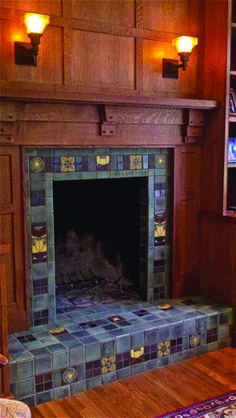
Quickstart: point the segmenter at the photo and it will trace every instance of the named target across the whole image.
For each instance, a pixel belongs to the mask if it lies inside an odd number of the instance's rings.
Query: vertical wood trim
[[[65,26],[63,30],[63,58],[63,81],[64,85],[71,85],[72,83],[72,30],[69,26]]]
[[[143,34],[141,34],[143,27],[143,0],[135,0],[135,25],[138,30],[137,31],[137,35],[135,41],[135,88],[138,92],[143,90]]]
[[[25,291],[26,303],[25,301],[26,309],[26,327],[28,328],[30,327],[29,306],[29,300],[30,296],[29,287],[29,262],[28,258],[29,256],[28,245],[27,222],[27,197],[26,182],[25,163],[26,159],[25,158],[25,149],[21,147],[21,156],[22,184],[22,202],[23,212],[22,216],[23,220],[23,231],[24,247],[23,252],[24,250],[24,257],[25,263],[24,262],[25,281]]]
[[[10,246],[9,244],[0,243],[0,306],[1,314],[0,331],[1,335],[0,342],[0,353],[4,355],[4,356],[8,358],[8,331],[7,308],[7,293],[6,289],[7,271],[7,263],[9,262]],[[7,395],[9,394],[9,366],[7,365],[2,367],[0,371],[0,396]]]

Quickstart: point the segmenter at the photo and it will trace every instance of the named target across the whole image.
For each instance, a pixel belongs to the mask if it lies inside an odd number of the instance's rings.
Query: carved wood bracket
[[[202,110],[194,109],[189,109],[188,121],[187,130],[187,134],[184,141],[186,143],[201,143],[202,141],[203,130],[202,128],[204,125],[204,113]]]
[[[116,123],[114,119],[114,116],[111,111],[110,108],[105,105],[100,105],[101,126],[101,135],[104,136],[111,136],[115,135],[116,131]]]

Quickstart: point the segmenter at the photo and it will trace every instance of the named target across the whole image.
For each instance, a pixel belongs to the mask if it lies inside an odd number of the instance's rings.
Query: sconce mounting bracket
[[[163,78],[167,78],[178,79],[178,71],[181,66],[178,61],[179,60],[169,59],[163,59],[163,72],[162,74]]]
[[[15,42],[15,63],[16,65],[33,66],[37,66],[37,57],[34,53],[33,51],[33,47],[31,43],[21,42]]]

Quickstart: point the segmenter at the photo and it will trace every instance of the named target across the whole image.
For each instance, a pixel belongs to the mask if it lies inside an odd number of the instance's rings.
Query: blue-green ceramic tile
[[[219,341],[221,339],[228,338],[230,334],[230,332],[229,325],[220,325],[218,328],[218,337]]]
[[[131,348],[130,335],[126,334],[128,335],[118,336],[116,338],[116,344],[115,342],[116,352],[118,354],[123,353],[129,351]]]
[[[36,403],[37,405],[48,402],[53,400],[53,391],[51,390],[47,390],[49,391],[46,391],[36,394]]]
[[[43,355],[45,356],[40,356],[35,359],[36,375],[43,374],[52,371],[52,355]]]
[[[35,390],[35,384],[34,386],[35,381],[34,377],[33,377],[20,381],[16,382],[16,391],[17,397],[18,399],[28,396],[26,395],[30,395],[34,394]]]
[[[32,267],[32,272],[35,280],[36,279],[43,278],[48,276],[48,267],[47,263],[41,263],[37,264],[34,264]]]
[[[89,362],[94,361],[100,358],[101,356],[100,343],[98,342],[94,343],[91,344],[87,345],[86,344],[85,351],[85,358],[86,362]]]
[[[195,356],[202,355],[202,354],[206,354],[208,350],[207,349],[207,344],[205,344],[200,346],[199,346],[195,348],[194,349]]]
[[[152,345],[152,344],[156,344],[158,340],[158,332],[156,328],[151,328],[153,329],[149,329],[145,330],[145,346]]]
[[[55,371],[57,372],[53,372],[53,379],[54,387],[58,387],[62,385],[61,372],[62,371]]]
[[[41,222],[46,221],[46,206],[34,206],[36,207],[31,207],[31,218],[32,222]]]
[[[157,342],[160,342],[165,341],[169,339],[170,339],[170,326],[166,325],[164,326],[162,326],[158,327],[157,334]]]
[[[35,371],[34,368],[34,361],[32,358],[31,360],[20,362],[18,360],[17,365],[17,381],[23,380],[32,376],[34,376]]]
[[[216,351],[218,348],[218,342],[215,342],[207,344],[207,348],[208,352]]]
[[[101,376],[97,376],[86,380],[86,387],[87,389],[91,389],[93,388],[101,385]]]
[[[19,399],[22,401],[20,402],[23,402],[30,407],[30,408],[35,406],[36,404],[36,396],[34,395],[33,395]]]
[[[174,364],[178,362],[183,360],[183,352],[178,352],[180,353],[172,354],[170,357],[170,364]]]
[[[17,364],[13,357],[11,356],[12,358],[10,362],[9,360],[9,377],[10,383],[12,383],[16,382],[17,378],[16,369],[16,364]]]
[[[109,338],[111,339],[104,341],[106,342],[101,342],[101,357],[105,357],[114,354],[115,350],[115,339],[113,338]]]
[[[170,330],[170,339],[175,339],[179,338],[183,336],[183,324],[181,321],[180,323],[174,324],[171,325]]]
[[[140,331],[131,334],[130,339],[131,349],[138,348],[144,345],[144,331]]]
[[[146,371],[148,371],[158,368],[158,359],[154,359],[146,361]]]
[[[143,373],[145,372],[145,363],[143,363],[145,362],[134,365],[130,367],[130,375],[132,376],[136,374]]]
[[[85,379],[84,381],[76,382],[70,385],[71,395],[75,394],[76,393],[82,392],[86,390],[86,384]]]
[[[116,376],[117,380],[120,380],[126,378],[130,376],[130,367],[127,367],[116,371]]]
[[[218,349],[222,349],[231,345],[231,338],[227,337],[229,338],[225,338],[218,341]]]
[[[34,311],[40,311],[46,309],[48,309],[48,303],[49,303],[48,299],[48,295],[46,294],[41,294],[43,295],[34,296],[33,298],[34,302]]]
[[[58,399],[63,398],[70,395],[70,387],[69,385],[65,385],[67,386],[58,387],[53,390],[53,395],[54,399]]]
[[[218,314],[215,314],[207,316],[207,329],[209,329],[217,327],[218,323]]]
[[[183,326],[184,324],[183,331],[183,335],[191,334],[195,332],[195,320],[193,319],[187,319],[189,320],[184,320]]]
[[[61,351],[59,352],[54,352],[52,355],[52,359],[53,369],[67,368],[69,365],[69,352],[67,351]]]
[[[206,329],[206,317],[201,317],[203,318],[196,318],[195,321],[196,331],[198,332],[202,331]]]
[[[101,376],[101,383],[104,384],[111,383],[115,381],[116,381],[116,372],[111,372],[106,374],[105,374]]]

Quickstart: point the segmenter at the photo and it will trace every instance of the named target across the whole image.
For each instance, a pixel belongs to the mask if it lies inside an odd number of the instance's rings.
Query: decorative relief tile
[[[31,159],[30,160],[30,167],[31,171],[35,173],[39,173],[43,171],[45,166],[45,164],[44,160],[40,157],[36,157]]]
[[[167,341],[162,342],[158,343],[157,348],[158,349],[157,354],[158,358],[165,356],[169,356],[170,354],[170,341],[167,340]]]
[[[140,347],[136,349],[132,349],[130,352],[131,361],[131,365],[137,364],[144,361],[144,347]]]
[[[47,229],[45,223],[39,223],[35,224],[32,224],[31,230],[32,238],[32,262],[35,263],[39,263],[47,261]]]
[[[104,374],[115,371],[116,369],[116,358],[113,354],[112,356],[106,357],[105,357],[101,360],[102,374]]]
[[[142,169],[142,155],[131,155],[130,158],[130,168],[131,170]]]
[[[166,234],[166,214],[155,214],[154,221],[154,246],[158,246],[163,245],[165,244]]]
[[[62,374],[62,380],[64,384],[69,384],[74,383],[77,379],[77,370],[76,365],[75,367],[71,367],[66,369]]]
[[[108,155],[101,156],[97,155],[96,158],[96,169],[99,171],[105,171],[109,170],[109,168],[110,156]]]
[[[194,334],[190,335],[189,340],[189,346],[190,348],[194,348],[200,345],[201,343],[201,337],[200,335],[196,333],[197,334]]]
[[[74,172],[75,170],[75,158],[74,156],[70,157],[71,156],[64,156],[66,157],[61,157],[61,172]]]

